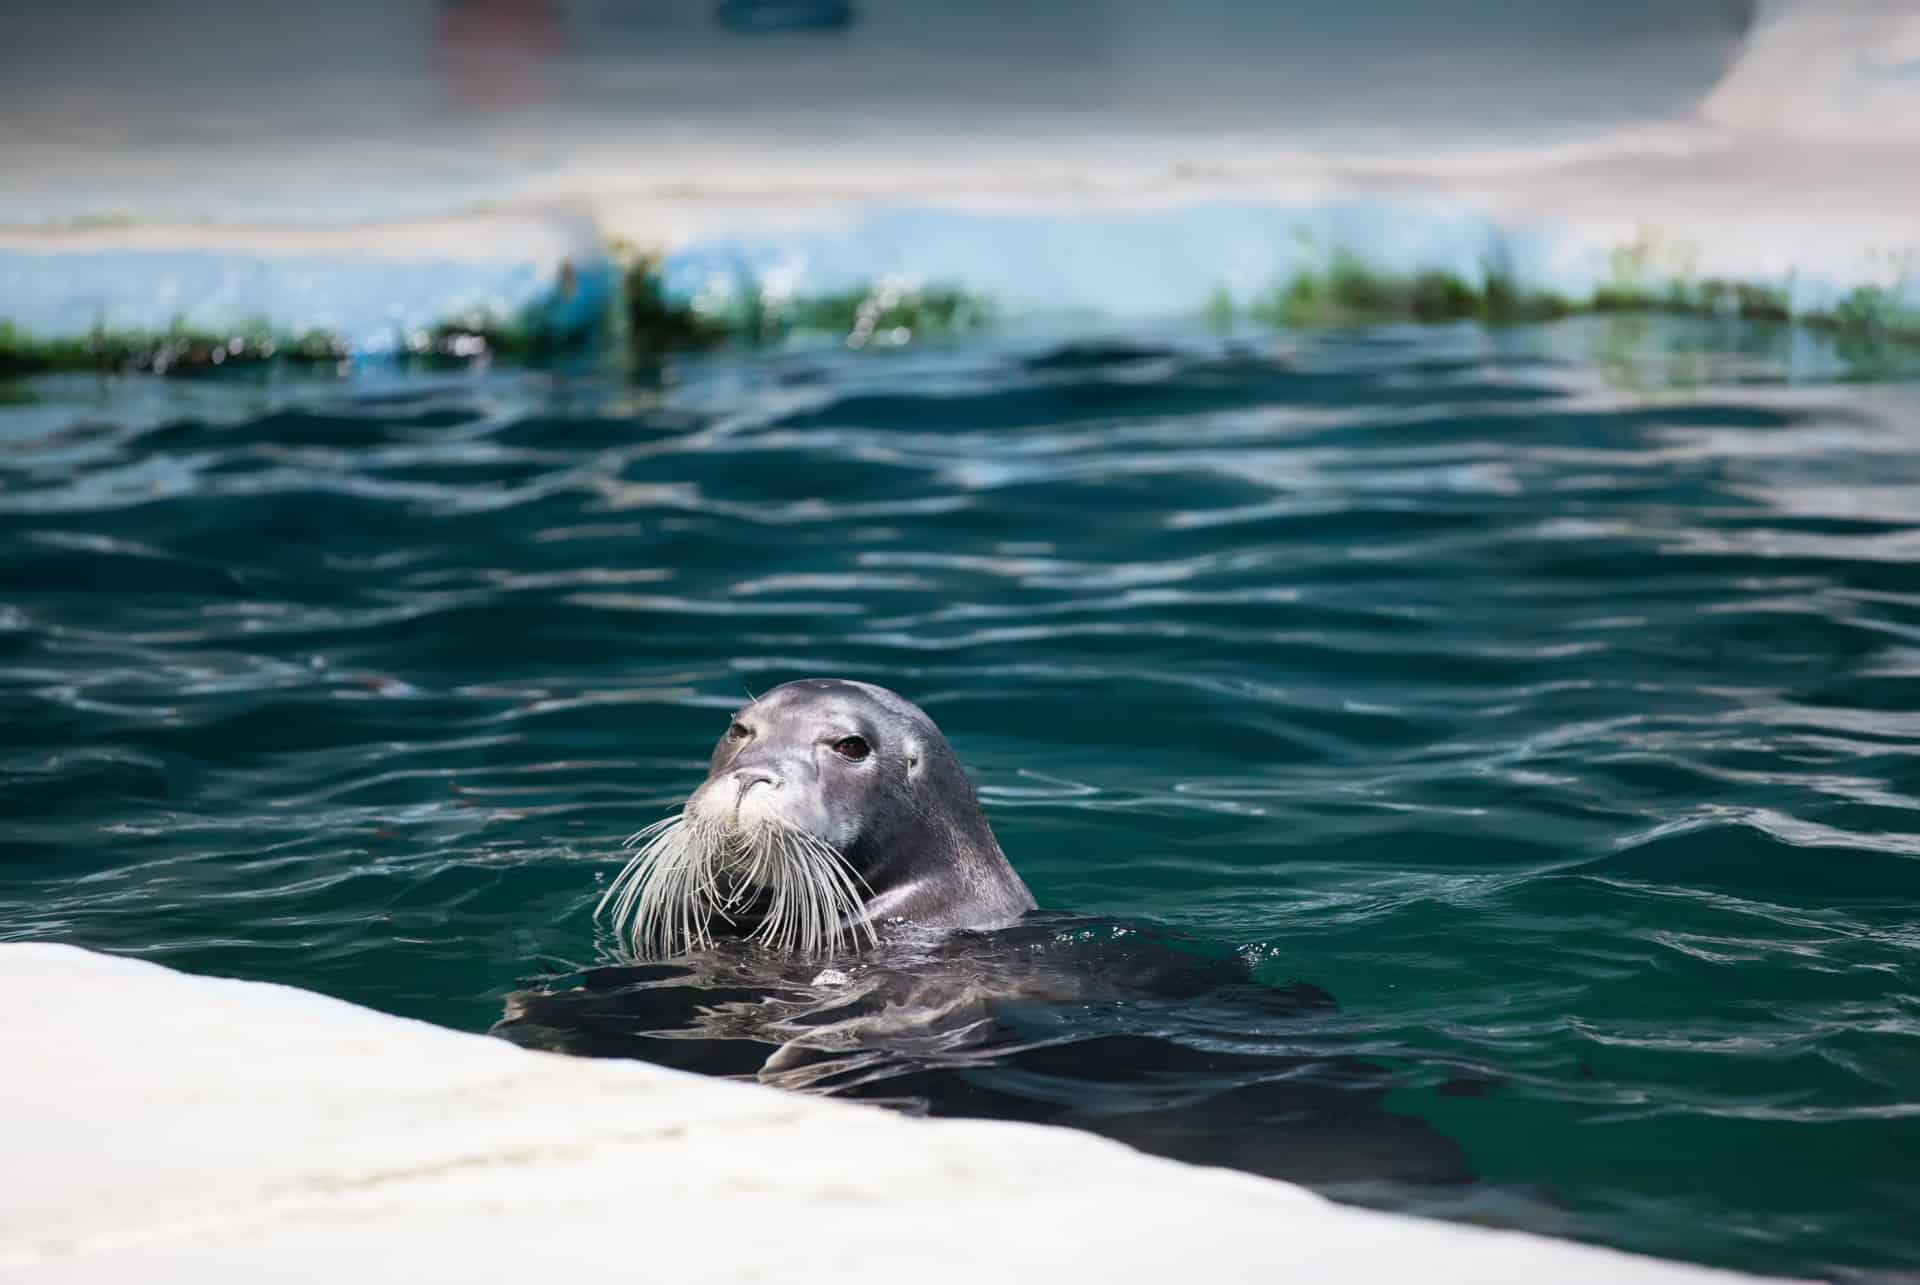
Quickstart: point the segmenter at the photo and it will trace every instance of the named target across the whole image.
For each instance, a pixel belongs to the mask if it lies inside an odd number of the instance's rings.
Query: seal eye
[[[847,736],[833,743],[832,748],[837,754],[846,759],[857,762],[865,759],[871,754],[871,747],[866,740],[858,736]]]
[[[749,739],[752,734],[750,730],[740,723],[736,721],[730,724],[726,734],[727,741],[736,742],[741,742]]]

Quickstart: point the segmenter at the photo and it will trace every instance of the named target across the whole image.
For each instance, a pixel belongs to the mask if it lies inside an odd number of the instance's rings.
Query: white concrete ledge
[[[155,965],[52,945],[0,945],[0,982],[15,1000],[0,1083],[6,1161],[0,1168],[0,1272],[31,1281],[343,1282],[488,1280],[785,1281],[793,1280],[1259,1282],[1702,1282],[1743,1278],[1564,1242],[1340,1207],[1292,1185],[1160,1160],[1072,1130],[985,1122],[930,1122],[632,1063],[569,1059],[385,1015],[293,988],[182,975]]]

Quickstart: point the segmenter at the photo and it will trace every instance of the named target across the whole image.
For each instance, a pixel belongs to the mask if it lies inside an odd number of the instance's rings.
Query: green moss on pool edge
[[[665,286],[663,254],[616,241],[607,248],[618,278],[605,312],[556,323],[551,305],[574,287],[573,268],[565,264],[553,292],[509,315],[478,308],[396,336],[395,352],[401,361],[456,366],[492,361],[529,365],[581,355],[610,354],[647,364],[666,356],[730,345],[758,346],[808,336],[835,338],[852,348],[885,349],[973,332],[995,326],[1001,314],[989,299],[952,284],[907,285],[885,280],[822,294],[776,298],[743,270],[733,294],[717,302],[673,298]],[[1500,241],[1488,251],[1478,281],[1438,267],[1402,272],[1380,269],[1345,247],[1323,255],[1302,239],[1312,262],[1241,305],[1223,285],[1213,289],[1202,311],[1207,324],[1222,331],[1242,320],[1282,328],[1340,327],[1390,322],[1511,324],[1585,315],[1666,315],[1798,324],[1830,334],[1843,344],[1881,349],[1920,346],[1920,309],[1904,301],[1904,279],[1889,286],[1857,286],[1829,309],[1794,313],[1791,277],[1785,284],[1658,274],[1651,267],[1662,247],[1656,235],[1644,233],[1611,255],[1611,276],[1582,300],[1522,286]],[[256,320],[223,332],[175,323],[164,331],[96,328],[84,336],[45,338],[0,319],[0,378],[62,372],[143,373],[179,376],[290,365],[324,373],[345,371],[352,352],[339,336],[321,329],[286,334]]]
[[[904,286],[884,282],[831,294],[799,297],[775,309],[776,324],[785,333],[840,335],[850,347],[899,346],[922,339],[954,335],[983,329],[994,322],[994,310],[987,300],[950,285]]]
[[[618,274],[618,287],[609,309],[598,325],[561,331],[546,321],[548,298],[537,300],[511,316],[483,310],[455,314],[425,329],[401,335],[396,347],[411,359],[437,364],[492,360],[526,363],[603,351],[623,352],[643,364],[667,356],[731,345],[759,346],[799,337],[832,337],[853,348],[887,348],[975,331],[991,325],[997,313],[986,297],[949,285],[908,286],[886,280],[823,294],[776,298],[745,273],[732,294],[721,300],[709,302],[676,299],[666,289],[663,255],[616,241],[608,249]]]
[[[67,372],[201,374],[222,370],[257,369],[278,363],[321,368],[336,367],[351,355],[339,337],[321,329],[295,334],[275,333],[263,323],[248,323],[225,332],[190,327],[178,322],[161,332],[98,327],[82,336],[41,338],[0,319],[0,377]]]
[[[1226,329],[1239,319],[1281,328],[1322,328],[1399,322],[1436,323],[1463,321],[1504,324],[1600,314],[1661,315],[1799,324],[1854,342],[1901,346],[1920,345],[1920,309],[1905,302],[1904,278],[1889,286],[1857,286],[1830,308],[1794,312],[1791,284],[1650,273],[1651,244],[1645,237],[1613,253],[1611,276],[1582,300],[1522,286],[1498,243],[1488,255],[1478,282],[1437,267],[1399,273],[1371,265],[1350,249],[1338,248],[1239,305],[1224,287],[1216,287],[1202,306],[1201,316],[1213,328]]]
[[[1490,268],[1478,284],[1446,270],[1427,269],[1408,274],[1391,273],[1368,265],[1353,252],[1342,249],[1332,253],[1326,265],[1304,268],[1280,285],[1253,299],[1246,312],[1251,320],[1264,324],[1293,327],[1365,324],[1388,320],[1427,322],[1476,320],[1500,322],[1553,319],[1574,311],[1571,305],[1555,294],[1522,291],[1508,274]],[[1217,299],[1209,303],[1209,315],[1218,315],[1221,306]]]
[[[1556,293],[1523,289],[1513,272],[1502,247],[1496,246],[1486,259],[1478,282],[1437,267],[1405,273],[1372,266],[1350,249],[1337,247],[1321,262],[1312,263],[1248,301],[1245,318],[1258,324],[1291,328],[1346,326],[1395,321],[1435,323],[1468,320],[1496,323],[1552,320],[1581,311],[1575,303]],[[1240,313],[1224,288],[1217,288],[1205,304],[1204,315],[1216,327],[1228,324]]]

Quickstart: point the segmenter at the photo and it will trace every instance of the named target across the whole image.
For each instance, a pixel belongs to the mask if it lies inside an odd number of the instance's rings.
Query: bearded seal
[[[780,686],[737,711],[714,750],[706,778],[678,812],[629,840],[638,850],[600,900],[619,940],[616,957],[570,974],[539,979],[509,995],[493,1033],[524,1046],[595,1057],[629,1057],[801,1091],[884,1104],[912,1114],[972,1116],[1081,1127],[1157,1154],[1299,1181],[1452,1183],[1471,1176],[1460,1148],[1431,1126],[1384,1105],[1405,1074],[1339,1051],[1342,1026],[1333,997],[1309,983],[1263,984],[1247,957],[1137,923],[1042,912],[1000,848],[947,741],[924,711],[892,692],[861,682],[813,679]]]
[[[608,888],[595,914],[609,913],[614,931],[638,958],[664,958],[708,949],[719,939],[735,936],[785,954],[830,955],[846,947],[875,943],[883,932],[904,925],[927,930],[992,929],[1012,924],[1037,904],[997,843],[959,761],[932,719],[917,706],[882,686],[841,679],[809,679],[783,684],[737,710],[713,752],[707,776],[679,813],[638,832],[627,843],[638,851]]]

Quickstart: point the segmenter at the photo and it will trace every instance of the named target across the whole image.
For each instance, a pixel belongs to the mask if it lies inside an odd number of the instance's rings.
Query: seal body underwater
[[[986,930],[1008,926],[1035,907],[1034,899],[999,847],[961,765],[932,719],[916,705],[881,686],[841,679],[806,679],[776,687],[737,710],[713,751],[707,776],[680,813],[634,836],[640,850],[610,887],[601,905],[635,956],[660,958],[701,950],[726,937],[745,938],[782,952],[819,956],[868,941],[895,927]]]

